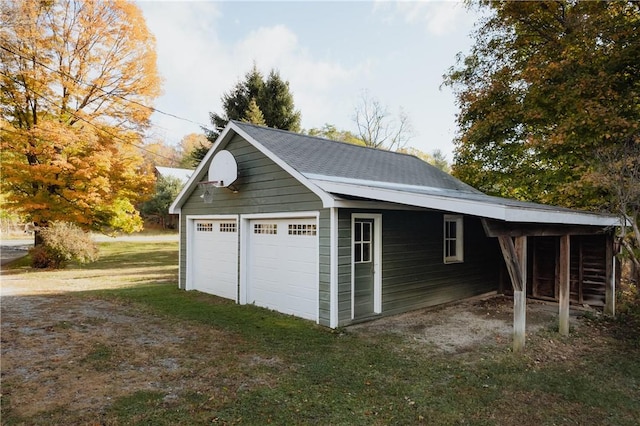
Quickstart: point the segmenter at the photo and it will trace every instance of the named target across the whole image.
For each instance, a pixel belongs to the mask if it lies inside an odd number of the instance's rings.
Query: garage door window
[[[196,228],[198,232],[213,232],[213,223],[209,222],[210,223],[197,223],[197,228]]]
[[[254,234],[270,234],[274,235],[277,234],[277,224],[254,224]]]
[[[288,224],[288,235],[300,235],[315,236],[317,232],[316,224],[294,224]]]
[[[229,223],[220,223],[219,227],[219,231],[222,232],[235,232],[237,231],[236,224],[235,222],[231,222]]]

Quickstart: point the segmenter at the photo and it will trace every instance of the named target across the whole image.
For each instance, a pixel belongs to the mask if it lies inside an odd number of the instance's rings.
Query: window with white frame
[[[463,251],[464,246],[463,241],[463,217],[458,215],[444,215],[444,263],[454,263],[463,262]]]

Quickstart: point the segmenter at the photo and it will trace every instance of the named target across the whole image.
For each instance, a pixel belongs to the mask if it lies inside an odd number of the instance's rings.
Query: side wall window
[[[444,263],[456,263],[463,262],[464,258],[463,229],[463,217],[458,215],[444,215],[444,254],[443,252],[444,259]]]

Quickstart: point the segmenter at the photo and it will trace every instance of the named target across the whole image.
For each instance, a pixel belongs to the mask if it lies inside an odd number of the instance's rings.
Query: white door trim
[[[351,226],[350,230],[351,236],[351,319],[354,319],[355,291],[355,268],[353,259],[355,258],[354,247],[354,240],[355,236],[353,230],[356,219],[373,219],[374,223],[374,248],[373,246],[374,254],[373,260],[374,262],[374,313],[379,315],[382,311],[382,214],[356,213],[352,213],[351,218]]]
[[[234,220],[239,225],[239,215],[188,215],[186,218],[186,230],[187,232],[185,244],[186,250],[186,263],[185,290],[194,290],[193,279],[193,264],[192,247],[195,228],[195,220]],[[235,301],[237,302],[237,296]]]

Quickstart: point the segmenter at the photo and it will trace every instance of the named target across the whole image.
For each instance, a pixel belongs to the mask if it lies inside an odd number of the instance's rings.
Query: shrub
[[[43,244],[35,247],[30,252],[32,259],[32,266],[36,268],[62,268],[66,266],[67,262],[74,261],[81,263],[87,263],[97,260],[98,256],[98,250],[96,245],[91,239],[90,235],[74,224],[66,222],[57,221],[49,224],[49,226],[40,230]]]

